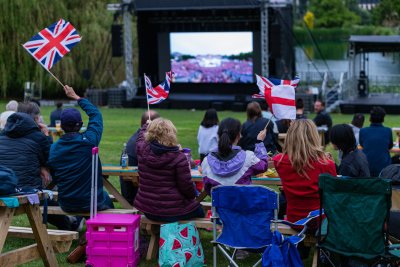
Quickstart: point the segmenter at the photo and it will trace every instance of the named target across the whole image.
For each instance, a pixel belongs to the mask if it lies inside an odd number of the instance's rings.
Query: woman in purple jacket
[[[208,154],[202,163],[202,172],[205,191],[210,193],[212,187],[219,185],[251,184],[251,177],[254,175],[265,172],[268,168],[268,155],[263,141],[266,135],[266,129],[259,132],[255,146],[255,151],[243,151],[240,147],[236,146],[240,138],[241,124],[239,120],[231,118],[225,118],[220,124],[218,131],[219,142],[218,143],[218,148]]]
[[[199,203],[195,201],[196,193],[191,177],[190,168],[186,156],[179,148],[176,133],[176,128],[170,120],[159,118],[147,124],[143,125],[139,133],[137,140],[136,150],[138,158],[139,184],[138,192],[133,205],[139,210],[144,213],[146,217],[152,220],[166,222],[171,222],[198,217],[204,217],[204,213]]]

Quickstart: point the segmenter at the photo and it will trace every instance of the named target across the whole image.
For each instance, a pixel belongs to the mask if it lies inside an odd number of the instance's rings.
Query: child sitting
[[[265,172],[268,168],[268,156],[263,141],[266,135],[266,129],[260,131],[257,137],[257,141],[254,152],[250,151],[243,151],[240,147],[236,146],[240,138],[241,124],[239,120],[231,118],[225,118],[220,124],[218,131],[218,148],[214,149],[207,155],[202,164],[202,171],[204,187],[207,193],[210,193],[212,187],[219,185],[251,184],[251,176]]]

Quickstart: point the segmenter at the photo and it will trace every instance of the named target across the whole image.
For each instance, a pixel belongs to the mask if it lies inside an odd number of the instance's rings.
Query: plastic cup
[[[56,131],[61,131],[61,120],[57,120],[55,121]]]

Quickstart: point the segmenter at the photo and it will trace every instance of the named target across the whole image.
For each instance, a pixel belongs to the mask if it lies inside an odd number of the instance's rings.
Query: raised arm
[[[103,121],[101,112],[88,100],[84,98],[79,97],[75,92],[73,88],[66,85],[64,88],[66,95],[73,100],[77,100],[79,105],[85,112],[89,116],[89,121],[87,129],[84,135],[93,145],[98,146],[100,142],[103,130]]]

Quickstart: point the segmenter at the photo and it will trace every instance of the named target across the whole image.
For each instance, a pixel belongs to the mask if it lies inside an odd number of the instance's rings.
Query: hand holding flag
[[[257,84],[260,90],[259,94],[254,94],[252,98],[265,98],[266,101],[271,109],[271,111],[278,120],[283,119],[296,119],[295,96],[295,89],[299,82],[299,78],[292,80],[282,80],[271,78],[268,79],[262,76],[256,75],[257,80]]]
[[[42,30],[31,38],[28,42],[22,45],[27,51],[30,54],[59,82],[63,87],[64,85],[49,71],[54,65],[57,62],[65,55],[81,40],[81,38],[75,28],[68,22],[62,19],[59,20],[59,21]]]

